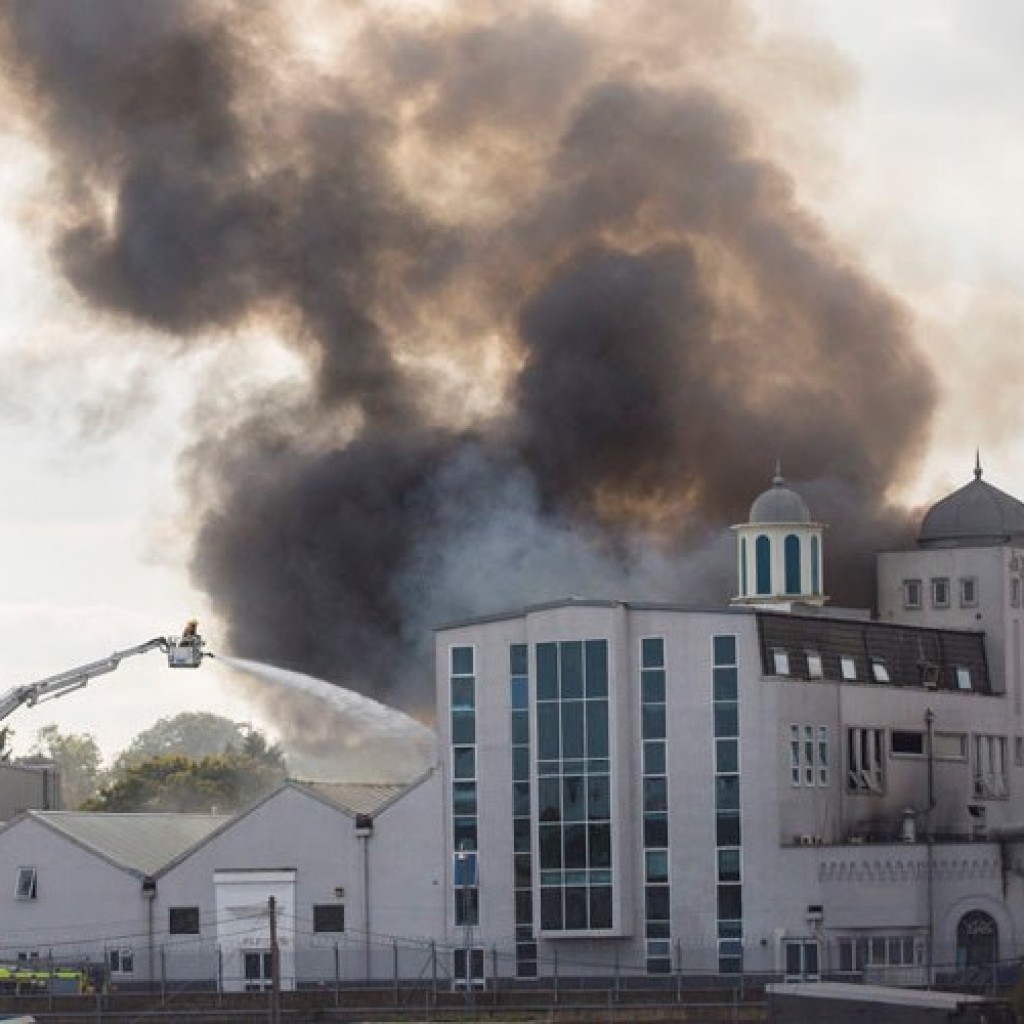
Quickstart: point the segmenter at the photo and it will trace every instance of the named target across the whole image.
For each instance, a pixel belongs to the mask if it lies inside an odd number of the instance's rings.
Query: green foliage
[[[70,809],[76,809],[93,796],[100,784],[102,755],[95,738],[90,734],[62,733],[56,724],[50,724],[39,729],[28,758],[20,760],[27,761],[41,758],[54,762],[60,774],[61,790],[64,806]]]
[[[150,759],[170,754],[180,754],[193,759],[244,749],[248,736],[255,735],[248,725],[209,712],[184,712],[172,717],[159,719],[155,724],[137,735],[126,749],[115,759],[112,770],[118,776],[129,766]]]
[[[116,812],[141,811],[174,811],[231,813],[243,808],[281,782],[286,775],[284,762],[277,747],[267,747],[265,739],[259,737],[261,743],[254,741],[251,746],[261,749],[262,757],[243,750],[232,750],[195,759],[182,754],[163,754],[127,765],[119,779],[107,787],[82,807],[86,810]]]

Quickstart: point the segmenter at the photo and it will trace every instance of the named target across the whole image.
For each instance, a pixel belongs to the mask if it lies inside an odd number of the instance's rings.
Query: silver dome
[[[811,522],[810,510],[801,496],[786,486],[782,476],[778,473],[773,480],[773,486],[757,497],[751,506],[748,521],[752,523],[773,524],[791,524]]]
[[[1024,503],[982,480],[980,465],[975,471],[975,479],[935,504],[925,516],[920,529],[919,545],[923,547],[949,547],[997,544],[1024,539]]]

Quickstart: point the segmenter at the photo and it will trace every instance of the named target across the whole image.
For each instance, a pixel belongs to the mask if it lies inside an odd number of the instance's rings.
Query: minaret
[[[751,506],[748,523],[732,526],[737,536],[738,590],[732,604],[761,605],[799,604],[822,606],[827,600],[823,593],[823,524],[812,521],[808,506],[801,496],[786,486],[778,464],[771,488],[758,496]]]

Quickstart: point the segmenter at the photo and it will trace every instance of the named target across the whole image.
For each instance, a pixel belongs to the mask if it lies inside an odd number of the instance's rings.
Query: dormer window
[[[823,678],[823,666],[820,652],[808,650],[806,655],[808,678],[813,679],[819,679]]]
[[[885,683],[891,682],[891,677],[886,664],[881,658],[871,658],[871,669],[872,677],[876,682]]]
[[[921,580],[917,579],[908,579],[903,581],[903,596],[904,608],[908,610],[919,610],[922,606],[922,587]]]
[[[956,667],[956,681],[958,690],[972,690],[972,674],[970,668],[963,666]]]
[[[948,608],[950,602],[949,583],[949,579],[944,577],[940,577],[931,579],[931,592],[932,606],[937,609]]]
[[[840,667],[842,679],[846,681],[855,681],[857,677],[856,662],[854,657],[850,655],[840,655]]]
[[[772,654],[774,670],[774,674],[780,676],[788,676],[790,673],[789,658],[787,651],[783,649],[773,649]]]

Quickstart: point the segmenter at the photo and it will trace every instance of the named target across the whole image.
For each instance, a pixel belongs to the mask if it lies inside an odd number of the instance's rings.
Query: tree
[[[116,812],[138,811],[231,813],[241,809],[280,783],[286,776],[285,762],[278,748],[267,746],[263,739],[264,757],[236,749],[196,759],[180,754],[164,754],[127,764],[118,779],[82,807],[86,810]]]
[[[153,758],[170,754],[180,754],[193,759],[244,749],[249,736],[256,734],[248,725],[209,712],[184,712],[172,717],[161,718],[153,725],[136,736],[125,750],[120,753],[113,763],[113,773],[118,776],[129,766]]]
[[[56,724],[51,723],[39,729],[28,757],[19,759],[22,764],[41,758],[55,763],[60,776],[63,802],[68,809],[75,809],[95,794],[101,780],[101,750],[92,734],[62,733]]]

